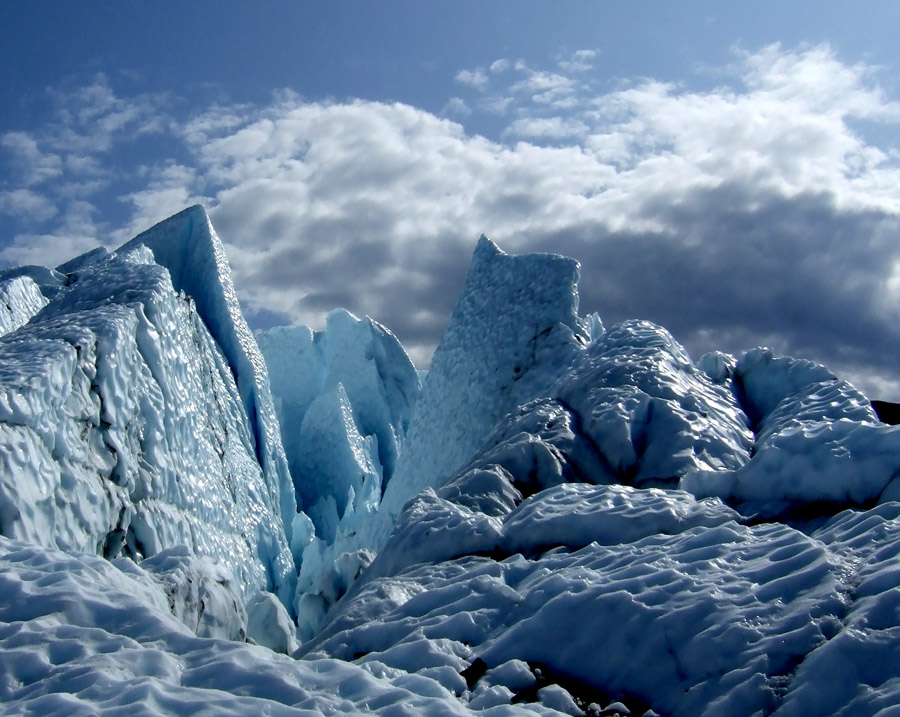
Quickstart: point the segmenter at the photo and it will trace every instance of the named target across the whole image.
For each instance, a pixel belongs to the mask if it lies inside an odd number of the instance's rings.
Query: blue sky
[[[486,233],[508,251],[559,251],[582,261],[582,310],[599,312],[607,324],[635,316],[664,324],[696,356],[712,348],[738,352],[759,344],[826,363],[876,397],[900,400],[900,327],[900,53],[896,41],[900,6],[887,2],[838,3],[386,2],[202,2],[104,3],[0,2],[0,262],[55,264],[102,243],[111,249],[153,223],[195,202],[205,203],[229,252],[242,302],[254,326],[304,322],[320,328],[327,310],[339,305],[380,320],[397,334],[423,367],[448,320],[478,234]]]

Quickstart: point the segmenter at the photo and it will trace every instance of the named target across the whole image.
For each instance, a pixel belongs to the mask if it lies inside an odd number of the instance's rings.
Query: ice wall
[[[306,415],[315,402],[335,404],[339,385],[351,414],[353,426],[347,429],[372,443],[370,461],[378,467],[379,494],[392,477],[421,388],[416,370],[402,346],[391,332],[369,317],[359,319],[343,309],[335,309],[328,314],[324,331],[315,332],[306,327],[279,327],[255,334],[267,364],[299,507],[308,509],[330,494],[341,507],[346,503],[348,486],[359,493],[361,484],[356,478],[348,477],[339,482],[347,484],[333,490],[319,479],[311,466],[328,461],[329,451],[343,452],[346,448],[344,437],[331,432]]]
[[[328,313],[325,330],[316,333],[305,327],[281,327],[256,334],[267,363],[299,505],[312,520],[298,516],[292,546],[300,569],[295,607],[302,636],[311,636],[328,610],[372,559],[365,536],[381,501],[383,488],[390,482],[404,445],[405,436],[420,390],[418,374],[398,340],[388,330],[370,318],[359,319],[342,308]]]
[[[183,292],[194,300],[198,312],[235,374],[238,388],[249,422],[256,452],[267,480],[265,486],[270,498],[280,505],[281,518],[289,533],[296,508],[289,471],[282,444],[263,357],[241,311],[224,248],[202,206],[197,205],[184,210],[147,230],[123,246],[121,252],[143,245],[152,251],[156,262],[167,268],[175,290]]]
[[[63,278],[42,307],[26,324],[0,338],[0,534],[42,545],[112,556],[123,554],[140,559],[183,544],[193,554],[214,559],[230,574],[237,593],[246,601],[261,589],[273,590],[289,606],[296,577],[282,514],[284,504],[293,505],[292,489],[282,501],[280,474],[263,472],[257,459],[257,446],[235,378],[237,372],[208,330],[193,298],[175,290],[167,270],[156,263],[146,246],[131,244],[111,257],[95,255],[70,265],[68,276],[45,270],[50,279]],[[168,238],[174,243],[190,238],[176,232]]]

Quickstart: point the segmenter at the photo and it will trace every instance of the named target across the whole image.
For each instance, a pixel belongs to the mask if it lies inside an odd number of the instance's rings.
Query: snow
[[[74,715],[192,714],[203,715],[327,715],[370,713],[389,715],[459,715],[472,713],[435,680],[402,674],[380,677],[371,669],[336,660],[297,661],[255,645],[196,636],[170,614],[165,594],[150,574],[130,561],[121,559],[112,562],[84,554],[75,555],[0,537],[0,701],[2,714],[33,715],[61,714]]]
[[[685,493],[614,486],[557,486],[521,504],[540,521],[542,502],[551,521],[559,513],[559,495],[593,493],[607,497],[582,506],[582,525],[549,541],[531,534],[525,557],[514,542],[490,557],[462,556],[406,567],[393,575],[368,580],[337,607],[337,615],[305,649],[345,659],[362,654],[390,663],[397,645],[425,652],[428,644],[450,643],[456,653],[481,658],[496,669],[513,660],[544,665],[584,684],[602,687],[612,699],[652,706],[659,714],[768,714],[791,703],[792,678],[803,689],[802,670],[795,675],[796,666],[812,659],[838,661],[847,675],[842,700],[827,700],[818,711],[798,696],[802,714],[831,714],[834,707],[853,703],[857,671],[846,669],[855,652],[841,642],[861,643],[860,626],[844,625],[847,616],[864,611],[867,630],[877,612],[888,631],[897,630],[894,558],[899,509],[892,503],[889,532],[867,532],[863,551],[832,539],[827,542],[781,524],[740,525],[734,512],[713,502],[699,508]],[[860,559],[876,562],[874,591],[884,606],[854,606],[866,593],[850,592],[858,582]],[[467,526],[460,525],[458,534],[449,529],[431,534],[431,541],[446,543],[445,554],[452,554]],[[888,634],[865,643],[872,654],[891,658],[896,642]],[[886,701],[882,685],[895,668],[874,669],[870,699]],[[512,512],[502,527],[512,534],[528,528],[521,513]],[[683,520],[673,519],[672,504],[695,507],[694,514],[682,511]],[[643,510],[631,511],[623,496],[646,502]],[[827,662],[812,678],[815,685],[831,672]],[[402,521],[408,530],[421,530],[414,521]],[[666,494],[670,501],[653,501],[653,493]],[[851,522],[857,513],[846,513],[841,520]],[[666,523],[666,532],[654,532],[659,523]],[[403,542],[396,532],[391,542]]]
[[[605,327],[599,316],[577,317],[577,263],[551,255],[508,256],[482,237],[456,311],[427,374],[415,370],[397,339],[375,321],[335,310],[321,333],[302,327],[259,333],[259,348],[240,314],[221,244],[202,209],[192,207],[110,254],[97,250],[53,269],[27,266],[0,274],[0,714],[214,714],[761,715],[887,715],[900,701],[900,429],[879,423],[866,397],[821,365],[758,348],[737,356],[713,351],[695,362],[664,328],[637,319]]]

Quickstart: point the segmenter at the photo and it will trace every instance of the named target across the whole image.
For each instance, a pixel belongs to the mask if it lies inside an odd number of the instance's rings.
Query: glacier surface
[[[900,429],[879,422],[867,398],[821,365],[756,348],[739,357],[715,352],[694,361],[664,328],[637,319],[606,328],[598,316],[578,316],[577,262],[553,255],[510,256],[482,237],[452,319],[423,382],[396,338],[376,321],[335,310],[320,333],[301,327],[251,334],[241,314],[221,243],[204,211],[196,206],[156,226],[113,253],[97,250],[55,268],[21,267],[0,274],[0,714],[290,714],[853,715],[898,714],[900,682]]]

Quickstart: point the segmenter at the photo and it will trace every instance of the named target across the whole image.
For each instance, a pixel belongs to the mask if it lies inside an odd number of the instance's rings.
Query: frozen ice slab
[[[275,590],[289,606],[296,574],[282,518],[278,475],[264,475],[231,365],[209,333],[192,300],[174,290],[167,270],[155,263],[149,250],[136,248],[81,266],[46,306],[25,325],[0,338],[0,532],[47,546],[114,557],[122,553],[139,559],[183,544],[194,554],[221,561],[244,600],[262,589]]]
[[[174,288],[192,298],[200,316],[234,372],[258,458],[266,478],[266,488],[270,497],[280,505],[281,519],[289,532],[296,507],[288,465],[285,457],[263,357],[241,311],[224,248],[203,208],[199,205],[184,210],[142,233],[120,248],[121,253],[144,245],[151,250],[155,261],[167,269]]]
[[[578,263],[571,259],[547,254],[508,256],[484,236],[478,242],[462,293],[442,340],[436,350],[407,437],[406,449],[391,483],[387,486],[377,522],[373,527],[373,545],[382,545],[405,502],[424,488],[442,486],[479,448],[496,423],[521,404],[544,393],[587,341],[585,324],[578,318]]]

